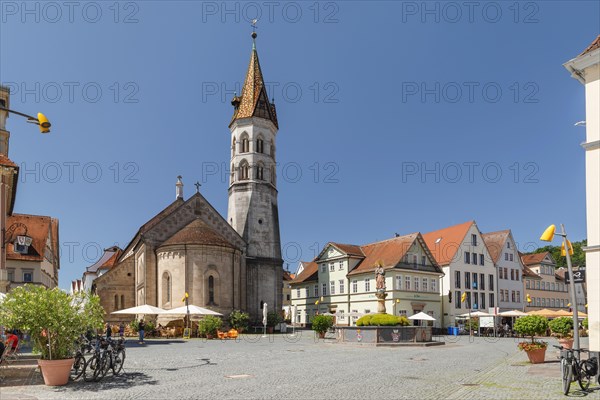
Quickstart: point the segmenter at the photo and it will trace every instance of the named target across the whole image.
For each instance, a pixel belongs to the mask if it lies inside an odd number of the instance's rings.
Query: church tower
[[[246,265],[247,277],[247,309],[255,317],[259,317],[262,304],[266,302],[269,311],[280,311],[282,300],[282,266],[277,197],[276,172],[276,138],[278,127],[275,105],[268,98],[256,48],[256,32],[252,32],[253,46],[249,65],[241,95],[233,98],[234,113],[229,126],[231,134],[231,162],[228,211],[228,221],[247,243]]]

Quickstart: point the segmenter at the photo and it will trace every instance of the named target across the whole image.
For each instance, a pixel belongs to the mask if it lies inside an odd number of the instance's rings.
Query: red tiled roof
[[[213,229],[211,228],[200,219],[196,219],[176,233],[160,245],[160,247],[171,245],[189,244],[206,245],[235,248],[230,242]]]
[[[6,258],[11,260],[34,261],[43,261],[45,257],[46,244],[52,229],[58,230],[58,221],[54,220],[55,228],[52,227],[53,221],[52,217],[35,215],[19,214],[13,214],[7,218],[6,226],[10,227],[15,224],[21,224],[27,227],[27,231],[23,228],[17,227],[11,234],[13,238],[6,237],[11,240],[18,235],[26,235],[32,238],[32,243],[28,250],[27,254],[18,253],[14,251],[13,239],[6,244]],[[53,255],[58,255],[58,237],[54,237],[51,243]]]
[[[318,267],[317,263],[313,261],[314,262],[303,263],[304,267],[301,273],[300,273],[289,283],[300,283],[310,281],[315,281],[319,278],[317,277],[318,273]]]
[[[524,265],[526,266],[535,265],[541,263],[544,259],[549,253],[550,252],[541,252],[543,253],[539,253],[525,254],[521,255],[521,259]]]
[[[365,256],[361,248],[361,246],[349,244],[344,244],[332,242],[329,243],[333,245],[348,255],[352,256],[356,256],[363,257]]]
[[[410,248],[417,238],[419,233],[414,233],[407,235],[398,237],[361,246],[360,248],[365,255],[365,259],[361,261],[362,262],[347,275],[351,275],[374,271],[380,261],[383,265],[384,269],[392,268],[401,262],[402,258]]]
[[[510,233],[510,230],[504,230],[500,231],[487,233],[483,233],[482,237],[487,247],[491,257],[494,263],[497,263]]]
[[[469,221],[464,223],[424,234],[422,235],[425,242],[438,263],[443,266],[449,264],[454,258],[458,249],[460,248],[470,227],[474,224],[474,221]],[[438,243],[435,242],[441,238]]]
[[[118,259],[121,255],[123,251],[119,248],[115,246],[113,255],[105,262],[101,265],[100,269],[108,269],[112,268],[116,264]]]
[[[100,258],[91,266],[86,268],[86,272],[83,274],[90,273],[96,273],[100,269],[109,269],[116,265],[118,258],[122,254],[122,250],[117,246],[114,246],[103,250],[105,251]]]
[[[598,35],[598,37],[578,56],[582,56],[600,48],[600,35]]]
[[[15,168],[18,167],[16,164],[5,155],[4,154],[0,154],[0,166],[3,166]]]

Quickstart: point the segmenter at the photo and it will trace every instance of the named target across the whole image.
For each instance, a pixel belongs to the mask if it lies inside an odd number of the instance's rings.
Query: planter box
[[[359,327],[355,326],[351,327],[336,326],[336,337],[340,342],[355,343],[377,344],[414,343],[421,343],[432,342],[432,328],[419,326],[375,326]]]

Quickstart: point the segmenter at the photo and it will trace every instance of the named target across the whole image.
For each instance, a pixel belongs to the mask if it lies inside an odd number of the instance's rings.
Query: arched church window
[[[171,302],[171,278],[169,273],[168,272],[164,272],[162,278],[162,303],[165,304]]]
[[[256,152],[259,153],[263,153],[264,151],[264,141],[261,136],[257,140],[256,145],[257,147]]]
[[[213,304],[215,303],[215,297],[214,282],[214,278],[213,276],[209,276],[208,279],[208,303],[212,305]]]
[[[124,309],[125,307],[125,302],[124,295],[121,295],[121,309]]]
[[[263,180],[264,178],[264,167],[262,163],[259,163],[256,168],[256,179],[259,180]]]
[[[270,142],[270,154],[272,158],[275,158],[275,147],[274,142]]]
[[[118,304],[118,295],[115,294],[114,297],[114,309],[117,310],[119,309]]]

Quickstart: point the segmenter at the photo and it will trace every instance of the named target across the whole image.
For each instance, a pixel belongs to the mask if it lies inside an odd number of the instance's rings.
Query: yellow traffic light
[[[48,119],[44,114],[38,112],[37,116],[39,128],[41,133],[49,133],[51,125]]]
[[[567,242],[569,250],[569,254],[571,255],[575,254],[574,253],[573,247],[571,243],[567,238]],[[563,242],[561,246],[561,256],[566,256],[564,241]]]
[[[467,293],[465,291],[461,296],[461,302],[465,302],[467,297]]]
[[[550,242],[552,241],[555,233],[556,228],[557,227],[553,224],[546,229],[540,238],[541,241],[545,241]]]

